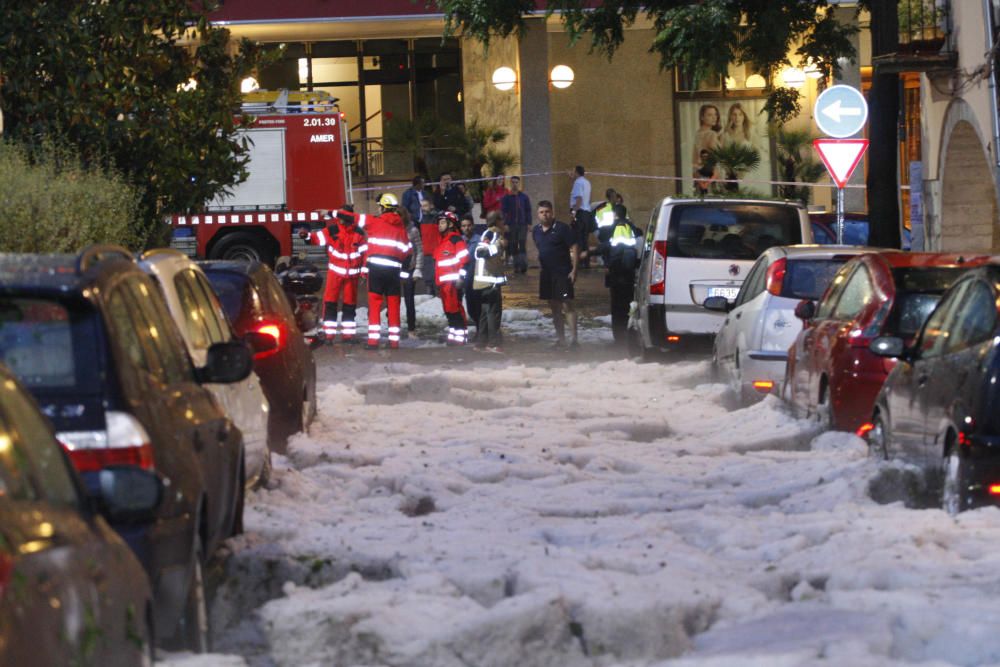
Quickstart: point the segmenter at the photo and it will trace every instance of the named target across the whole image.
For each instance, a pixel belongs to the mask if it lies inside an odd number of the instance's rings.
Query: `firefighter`
[[[469,252],[461,234],[459,218],[453,213],[443,212],[438,214],[438,229],[440,238],[434,254],[435,266],[435,280],[442,303],[448,326],[447,345],[464,345],[467,339],[467,328],[465,312],[462,305],[460,289],[464,281],[465,267]]]
[[[358,227],[363,229],[367,235],[367,248],[365,265],[361,268],[361,275],[368,278],[368,332],[367,343],[368,349],[377,349],[381,338],[381,309],[384,301],[388,312],[388,347],[394,349],[399,347],[401,328],[401,271],[404,263],[413,251],[403,220],[397,211],[399,204],[398,199],[391,192],[378,196],[379,214],[375,216],[338,211],[337,215],[348,214],[356,218]]]
[[[357,226],[354,214],[345,210],[336,214],[326,213],[324,217],[328,225],[320,230],[310,231],[303,229],[299,231],[299,236],[311,244],[326,248],[328,256],[328,269],[324,294],[324,305],[322,330],[325,340],[331,344],[335,341],[338,331],[338,303],[342,301],[343,307],[340,324],[341,340],[347,343],[354,342],[356,334],[356,314],[358,282],[365,259],[367,248],[365,233]]]

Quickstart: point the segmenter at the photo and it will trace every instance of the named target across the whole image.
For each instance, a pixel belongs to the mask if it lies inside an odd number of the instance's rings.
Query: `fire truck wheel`
[[[263,240],[254,234],[242,232],[234,232],[221,239],[212,250],[212,259],[247,261],[258,261],[272,266],[275,259],[273,252]]]

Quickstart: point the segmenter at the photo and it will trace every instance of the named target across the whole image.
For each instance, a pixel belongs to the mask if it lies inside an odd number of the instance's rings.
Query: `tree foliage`
[[[790,62],[789,55],[814,63],[826,74],[840,75],[840,58],[854,59],[856,55],[850,39],[857,29],[839,22],[828,0],[638,0],[607,0],[596,5],[586,0],[551,0],[546,3],[548,15],[558,12],[574,42],[589,34],[591,50],[611,58],[624,41],[626,29],[641,19],[649,19],[656,33],[649,50],[658,55],[663,68],[683,67],[699,79],[725,75],[729,64],[750,64],[769,80]],[[434,4],[445,14],[448,31],[477,39],[487,45],[493,37],[520,34],[524,28],[524,15],[536,9],[534,0],[434,0]],[[784,101],[776,101],[769,109],[783,109]]]
[[[245,177],[246,148],[237,137],[234,113],[240,102],[239,81],[251,72],[260,57],[257,46],[246,40],[231,49],[228,30],[210,26],[204,15],[211,3],[192,3],[187,0],[105,0],[101,2],[67,2],[63,0],[0,0],[0,103],[5,119],[5,136],[33,151],[52,141],[72,147],[86,167],[112,167],[142,192],[140,215],[150,225],[164,212],[194,210]]]

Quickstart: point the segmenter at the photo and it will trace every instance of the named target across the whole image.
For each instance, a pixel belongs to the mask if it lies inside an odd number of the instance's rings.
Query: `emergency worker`
[[[335,341],[338,331],[338,306],[341,301],[343,306],[340,328],[343,342],[354,343],[356,332],[356,310],[359,278],[364,265],[367,248],[365,233],[357,226],[354,214],[344,211],[334,215],[328,212],[324,218],[328,223],[325,228],[313,231],[301,229],[298,235],[312,244],[326,248],[328,256],[328,269],[324,294],[324,306],[322,328],[325,340],[331,344]]]
[[[358,226],[367,233],[367,245],[366,262],[361,271],[368,279],[368,330],[367,345],[369,349],[377,349],[381,338],[381,309],[384,301],[388,312],[388,347],[394,349],[398,348],[401,334],[401,273],[403,265],[413,251],[403,220],[397,211],[399,204],[398,200],[391,192],[378,196],[379,215],[355,214]],[[348,212],[338,211],[338,216]]]
[[[615,222],[614,207],[617,202],[618,196],[616,191],[612,188],[606,189],[606,200],[597,205],[594,210],[595,222],[596,222],[598,246],[602,248],[610,237],[611,229]]]
[[[438,228],[440,239],[434,254],[436,270],[435,279],[448,325],[447,345],[464,345],[467,339],[467,326],[465,312],[462,305],[460,289],[464,281],[465,267],[469,252],[460,232],[459,218],[451,212],[441,212],[438,218]]]
[[[607,242],[600,246],[606,269],[605,284],[610,293],[610,306],[613,336],[616,343],[623,344],[626,340],[629,309],[633,296],[634,286],[642,248],[642,234],[626,216],[626,208],[617,203],[613,208],[615,219],[610,229]]]

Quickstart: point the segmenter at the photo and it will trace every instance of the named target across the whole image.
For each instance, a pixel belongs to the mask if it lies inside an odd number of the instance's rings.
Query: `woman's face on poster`
[[[702,125],[712,127],[718,124],[719,118],[719,113],[716,107],[712,106],[707,106],[703,109],[700,120]]]
[[[742,109],[738,106],[734,106],[730,108],[729,115],[729,121],[730,125],[735,126],[741,125],[745,119],[745,115]]]

